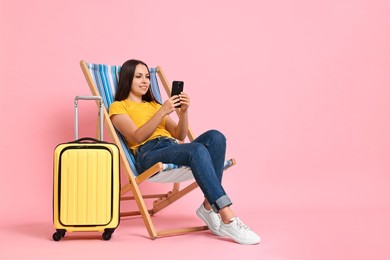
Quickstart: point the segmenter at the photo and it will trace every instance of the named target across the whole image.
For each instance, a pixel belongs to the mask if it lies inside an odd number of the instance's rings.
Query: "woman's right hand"
[[[175,103],[179,102],[180,98],[178,95],[175,95],[166,100],[163,104],[161,108],[161,111],[162,109],[164,115],[168,115],[172,113],[175,109],[175,105],[178,105]]]

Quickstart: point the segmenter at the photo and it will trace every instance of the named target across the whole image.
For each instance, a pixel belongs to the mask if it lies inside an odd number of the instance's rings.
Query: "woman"
[[[214,234],[228,237],[241,244],[256,244],[260,242],[260,237],[243,224],[239,218],[235,215],[230,207],[232,203],[221,185],[225,158],[226,140],[222,133],[212,129],[201,135],[190,143],[178,144],[175,139],[182,140],[186,137],[188,129],[188,110],[190,103],[190,97],[183,92],[179,95],[171,97],[161,105],[156,101],[150,89],[149,68],[144,62],[137,60],[128,60],[123,64],[120,72],[118,88],[114,102],[110,105],[109,114],[114,125],[126,139],[135,156],[138,170],[142,172],[157,162],[170,163],[187,166],[191,168],[195,179],[205,196],[204,201],[195,213],[203,220]],[[181,105],[178,124],[169,116],[178,104]]]

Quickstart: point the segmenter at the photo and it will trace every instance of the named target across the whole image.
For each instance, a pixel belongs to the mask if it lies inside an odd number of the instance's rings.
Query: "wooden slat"
[[[167,194],[163,193],[165,194],[151,194],[143,195],[143,198],[146,199],[151,199],[160,198],[167,197]],[[121,197],[121,200],[135,200],[135,197],[133,196],[125,196]]]
[[[161,210],[168,206],[174,202],[181,198],[187,194],[191,191],[198,187],[198,183],[194,182],[184,188],[182,190],[173,192],[170,194],[168,194],[168,197],[160,200],[156,200],[154,203],[153,208],[154,212],[156,213]]]
[[[137,184],[139,184],[143,182],[148,179],[155,174],[163,170],[163,165],[160,161],[152,166],[147,170],[143,172],[136,178]]]
[[[195,227],[181,228],[173,229],[161,230],[157,232],[157,235],[158,237],[163,236],[170,236],[175,235],[184,234],[192,232],[196,232],[201,231],[208,230],[208,227],[206,226],[197,226]]]

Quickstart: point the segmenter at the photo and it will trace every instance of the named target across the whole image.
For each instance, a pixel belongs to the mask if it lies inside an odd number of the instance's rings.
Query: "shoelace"
[[[247,226],[238,218],[237,217],[235,222],[237,227],[241,229],[250,230],[248,226]]]

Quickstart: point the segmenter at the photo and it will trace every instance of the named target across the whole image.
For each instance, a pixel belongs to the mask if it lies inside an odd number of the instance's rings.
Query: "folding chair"
[[[194,180],[191,170],[187,167],[170,164],[157,163],[141,174],[137,170],[135,166],[135,159],[123,136],[115,129],[108,115],[108,109],[114,99],[118,84],[119,73],[121,66],[87,63],[81,59],[80,65],[91,91],[93,96],[101,96],[104,104],[103,115],[105,124],[112,140],[119,147],[122,166],[122,169],[126,177],[126,182],[121,188],[121,200],[135,200],[139,210],[128,212],[121,212],[119,216],[124,217],[141,215],[149,234],[150,238],[154,240],[158,237],[192,232],[206,230],[208,226],[201,226],[162,230],[156,230],[151,218],[151,216],[163,209],[184,196],[198,186],[195,180],[184,188],[180,188],[180,183],[190,180]],[[150,68],[151,91],[160,103],[162,99],[158,84],[157,75],[169,96],[171,90],[170,85],[163,72],[160,66],[156,68]],[[165,183],[173,183],[173,188],[164,194],[141,194],[139,185],[147,181]],[[230,159],[225,161],[225,170],[235,164],[235,159]],[[148,210],[145,199],[155,199],[152,208]],[[191,142],[194,138],[194,134],[189,129],[188,138]],[[131,191],[133,196],[126,195]]]

